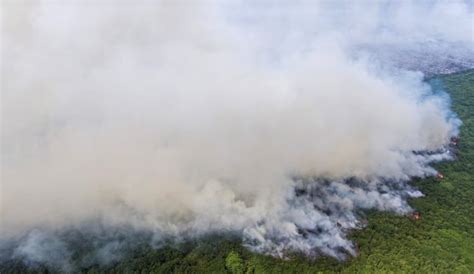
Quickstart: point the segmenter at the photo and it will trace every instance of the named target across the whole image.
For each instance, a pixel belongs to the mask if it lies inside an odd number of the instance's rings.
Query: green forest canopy
[[[250,252],[244,247],[239,239],[228,236],[216,235],[175,246],[168,246],[156,250],[146,247],[137,251],[118,263],[105,267],[96,265],[80,271],[90,273],[106,272],[123,273],[289,273],[328,273],[332,272],[353,273],[395,272],[430,273],[474,273],[474,81],[474,70],[461,73],[441,76],[428,80],[431,84],[448,92],[451,96],[454,110],[463,121],[460,138],[458,160],[437,164],[436,168],[445,176],[443,181],[435,178],[417,179],[411,182],[427,196],[411,200],[410,204],[421,213],[421,219],[417,221],[391,213],[371,211],[367,213],[368,226],[364,229],[352,232],[351,239],[359,245],[359,255],[344,262],[329,258],[310,259],[296,254],[285,260]],[[27,267],[20,262],[10,262],[0,267],[0,273],[15,273],[27,271]],[[45,267],[39,266],[29,271],[42,272],[48,271]]]

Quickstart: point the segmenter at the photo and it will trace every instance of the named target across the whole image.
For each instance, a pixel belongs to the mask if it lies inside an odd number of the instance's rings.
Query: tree
[[[245,269],[244,266],[243,260],[242,259],[238,253],[234,251],[231,251],[227,256],[225,260],[225,263],[226,267],[231,273],[236,274],[243,274]]]

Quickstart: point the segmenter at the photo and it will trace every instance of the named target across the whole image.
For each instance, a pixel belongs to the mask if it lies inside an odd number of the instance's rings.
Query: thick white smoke
[[[413,2],[351,5],[345,3],[293,1],[279,4],[217,1],[43,1],[25,2],[7,1],[2,7],[2,142],[1,235],[6,239],[30,233],[15,249],[14,254],[41,262],[43,257],[32,251],[39,241],[64,247],[60,242],[40,240],[47,236],[36,230],[56,231],[94,221],[112,227],[125,227],[152,232],[156,238],[197,236],[212,232],[238,232],[252,249],[277,255],[292,250],[342,257],[355,251],[345,236],[345,231],[358,225],[356,210],[377,208],[406,214],[410,209],[405,198],[421,195],[405,183],[410,177],[436,174],[428,163],[451,158],[444,150],[460,123],[450,112],[446,95],[434,93],[422,80],[422,73],[405,71],[393,66],[392,60],[370,50],[382,44],[407,51],[434,40],[459,45],[455,57],[468,63],[472,44],[472,7],[460,2],[421,3]],[[48,252],[55,247],[39,245]]]

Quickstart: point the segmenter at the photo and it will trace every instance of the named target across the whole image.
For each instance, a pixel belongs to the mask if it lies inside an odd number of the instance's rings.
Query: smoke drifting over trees
[[[406,198],[423,195],[408,185],[409,178],[436,175],[429,163],[452,158],[446,147],[451,137],[456,135],[460,122],[449,109],[449,99],[446,94],[432,91],[422,80],[434,63],[417,53],[426,44],[426,54],[445,56],[458,68],[473,67],[472,6],[466,2],[440,2],[362,3],[357,6],[344,2],[293,1],[277,3],[245,1],[66,1],[6,1],[2,6],[2,129],[1,234],[2,256],[52,264],[68,261],[68,246],[63,240],[68,231],[79,229],[98,244],[95,259],[107,263],[117,257],[127,240],[102,235],[104,230],[115,231],[117,235],[143,233],[147,243],[158,245],[169,239],[185,239],[216,232],[237,233],[252,250],[282,256],[287,251],[301,251],[309,255],[322,254],[342,258],[355,253],[354,246],[346,237],[347,229],[359,226],[357,210],[370,209],[387,210],[402,214],[412,211],[406,202]],[[44,253],[61,255],[56,259]]]

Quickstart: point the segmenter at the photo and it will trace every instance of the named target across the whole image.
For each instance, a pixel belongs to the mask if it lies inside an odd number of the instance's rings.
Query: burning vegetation
[[[411,215],[411,219],[417,221],[421,219],[421,213],[417,211],[413,212]]]

